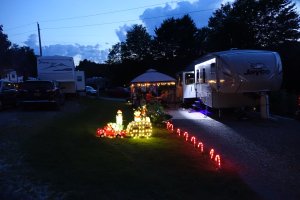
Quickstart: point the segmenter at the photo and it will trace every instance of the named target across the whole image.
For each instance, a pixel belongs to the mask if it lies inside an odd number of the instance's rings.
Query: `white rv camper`
[[[213,108],[229,108],[262,105],[261,109],[268,109],[268,97],[266,92],[272,91],[280,89],[282,78],[282,66],[279,54],[275,52],[258,50],[231,50],[227,51],[217,52],[208,55],[197,61],[194,67],[195,86],[196,96],[207,106]]]
[[[84,72],[82,71],[75,71],[75,67],[73,58],[72,57],[60,56],[43,56],[37,58],[37,65],[38,79],[43,80],[49,80],[56,81],[62,89],[62,92],[66,94],[75,94],[78,92],[84,92],[85,90],[85,79]]]

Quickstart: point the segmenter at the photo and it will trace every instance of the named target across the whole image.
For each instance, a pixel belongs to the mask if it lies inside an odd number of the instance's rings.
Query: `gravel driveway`
[[[197,112],[191,113],[180,109],[178,110],[170,110],[168,111],[173,117],[174,126],[187,131],[191,134],[196,135],[198,139],[202,140],[204,144],[207,148],[212,147],[221,154],[224,168],[236,170],[247,184],[263,198],[261,199],[279,200],[286,199],[293,200],[300,199],[300,191],[298,188],[300,185],[300,122],[295,120],[277,116],[273,116],[267,120],[260,119],[258,115],[254,115],[246,120],[239,120],[229,115],[217,120],[203,115]]]

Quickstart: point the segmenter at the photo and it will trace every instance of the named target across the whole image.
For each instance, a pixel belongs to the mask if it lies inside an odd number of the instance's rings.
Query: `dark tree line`
[[[129,83],[131,79],[148,69],[153,68],[173,76],[178,72],[184,70],[186,66],[196,59],[209,52],[227,50],[232,48],[247,49],[264,49],[278,51],[282,57],[283,65],[284,87],[289,90],[295,90],[300,91],[300,79],[297,77],[300,72],[300,58],[299,54],[300,50],[300,19],[296,9],[295,3],[290,0],[236,0],[232,3],[228,3],[217,9],[209,19],[207,26],[198,29],[192,19],[187,15],[177,19],[171,18],[164,20],[160,26],[155,29],[155,33],[152,37],[143,25],[134,25],[127,33],[125,41],[113,45],[109,52],[108,59],[106,64],[97,64],[86,60],[82,61],[78,67],[86,72],[87,77],[96,76],[102,76],[110,78],[115,84],[121,85]],[[0,74],[7,68],[17,70],[18,73],[27,76],[36,76],[36,58],[32,49],[28,47],[20,47],[11,43],[3,32],[2,26],[0,26]]]
[[[31,76],[35,77],[37,72],[36,71],[36,57],[34,53],[33,49],[30,48],[25,46],[21,47],[15,44],[12,44],[8,39],[7,35],[3,33],[3,29],[1,24],[0,26],[0,75],[2,76],[5,72],[7,70],[12,69],[16,70],[18,75],[23,75],[25,79],[26,77]]]
[[[195,25],[194,21],[187,15],[179,19],[171,18],[163,21],[161,25],[155,29],[155,35],[152,37],[142,25],[134,25],[127,33],[126,41],[115,44],[110,50],[107,62],[107,68],[111,69],[112,75],[118,83],[122,82],[127,83],[135,76],[149,68],[155,68],[160,71],[173,75],[178,72],[183,70],[192,61],[209,52],[228,50],[232,48],[247,49],[262,49],[278,51],[282,57],[284,70],[284,88],[291,90],[296,90],[300,91],[300,80],[297,74],[300,74],[300,34],[299,30],[300,26],[300,19],[296,9],[295,3],[290,0],[237,0],[234,2],[223,5],[213,13],[208,22],[208,26],[198,29]]]

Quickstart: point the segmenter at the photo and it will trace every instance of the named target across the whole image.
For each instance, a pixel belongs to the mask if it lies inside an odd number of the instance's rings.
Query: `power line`
[[[68,20],[91,17],[102,15],[118,13],[141,9],[143,8],[147,8],[155,6],[164,5],[168,3],[176,3],[183,2],[178,0],[179,1],[171,1],[158,4],[147,5],[145,6],[138,7],[126,9],[115,10],[99,13],[94,14],[86,15],[71,17],[57,19],[43,20],[39,22],[52,22]]]
[[[25,24],[17,26],[10,28],[5,28],[6,31],[11,30],[19,29],[20,28],[31,25],[36,24],[36,22],[32,22],[32,23]]]
[[[140,9],[145,8],[153,7],[154,6],[164,5],[168,3],[176,3],[183,2],[178,0],[176,1],[170,1],[158,4],[147,5],[133,8],[125,9],[115,10],[99,13],[87,15],[78,16],[63,18],[56,19],[42,20],[38,21],[41,22],[52,22],[68,20],[83,18],[93,17],[96,16],[110,14],[123,12]],[[32,22],[30,23],[13,27],[9,28],[4,29],[6,30],[13,30],[17,29],[34,24],[36,24],[36,22]]]
[[[32,31],[28,31],[20,33],[8,35],[10,36],[14,36],[23,35],[29,33],[34,33],[37,31],[36,30]]]
[[[118,21],[110,22],[95,24],[90,24],[82,25],[72,26],[54,27],[40,29],[42,30],[46,30],[61,29],[78,28],[87,27],[96,26],[100,26],[113,24],[120,23],[126,23],[135,21],[139,21],[141,19],[131,19],[133,20],[128,20]],[[188,12],[173,14],[158,16],[152,17],[148,17],[142,19],[144,20],[148,20],[160,18],[171,17],[180,15],[196,13],[201,12],[210,11],[215,9],[206,9],[204,10],[192,11]]]

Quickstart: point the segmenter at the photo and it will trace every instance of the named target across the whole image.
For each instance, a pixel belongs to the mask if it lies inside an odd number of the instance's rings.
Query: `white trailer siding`
[[[56,81],[61,89],[63,93],[70,94],[74,94],[79,90],[83,90],[84,92],[85,86],[84,72],[76,71],[75,70],[75,66],[74,61],[72,57],[60,56],[43,56],[37,58],[37,65],[38,79],[43,80],[47,80]],[[77,81],[77,80],[81,80],[82,81]]]
[[[75,67],[74,62],[72,57],[58,56],[44,56],[42,57],[38,57],[37,60],[37,66],[38,78],[42,80],[55,80],[74,81],[75,72]]]
[[[202,101],[206,105],[213,108],[223,108],[249,106],[255,106],[259,104],[259,93],[277,90],[280,88],[282,80],[282,69],[280,57],[276,52],[249,50],[236,50],[232,51],[228,51],[212,53],[204,59],[195,64],[194,75],[195,73],[195,88],[197,95]]]
[[[81,92],[84,91],[85,91],[85,76],[83,71],[75,71],[76,81],[76,90]]]

